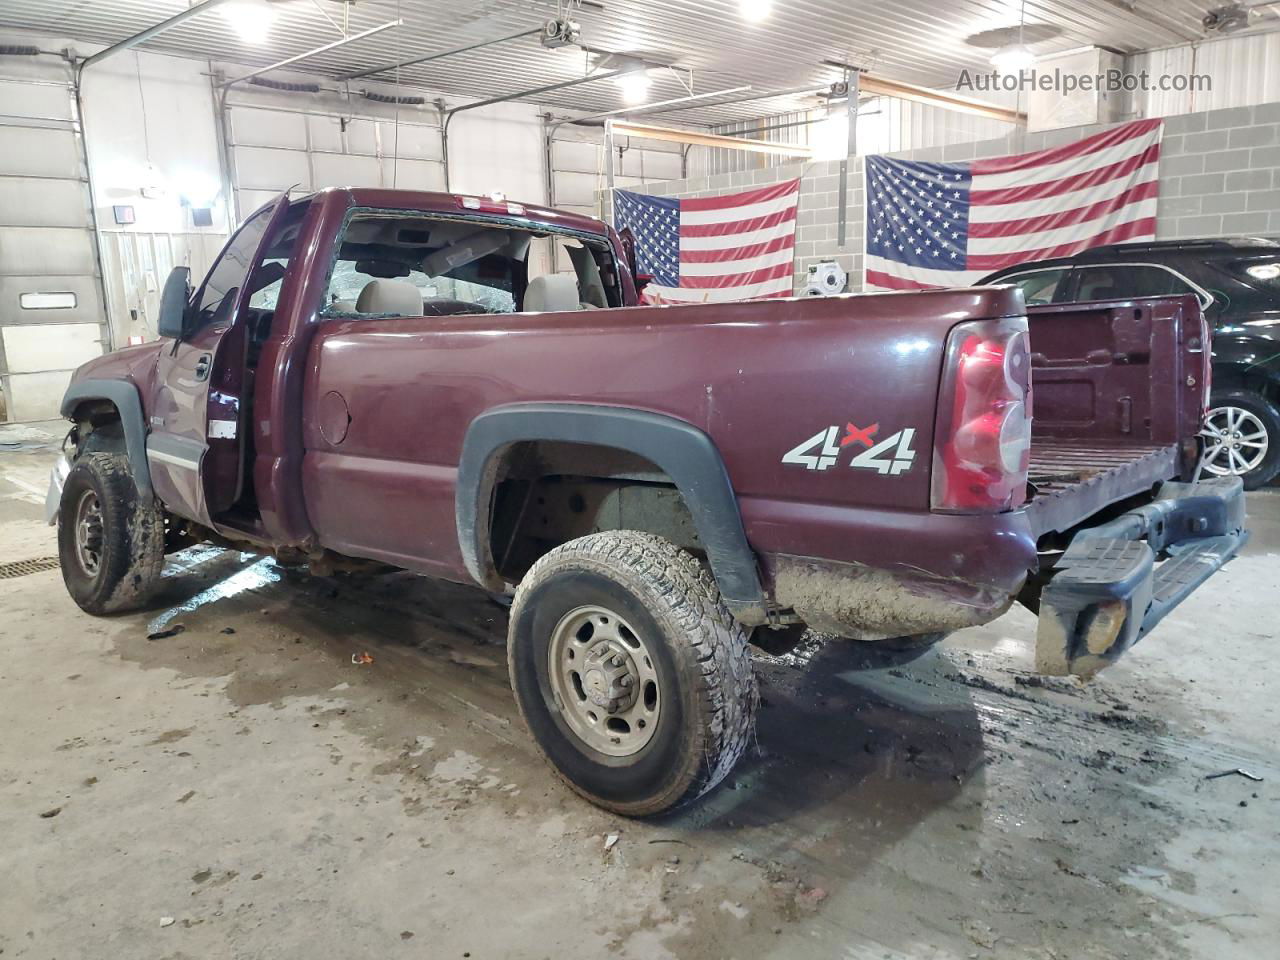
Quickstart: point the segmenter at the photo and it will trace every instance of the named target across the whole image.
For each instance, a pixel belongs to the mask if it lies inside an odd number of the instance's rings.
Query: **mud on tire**
[[[164,515],[154,500],[141,502],[125,455],[117,452],[86,452],[79,458],[67,477],[60,505],[58,539],[62,574],[69,593],[82,609],[94,615],[119,612],[139,607],[149,599],[158,583],[164,559]]]
[[[694,557],[663,538],[630,530],[589,535],[554,549],[539,560],[520,584],[511,612],[508,650],[511,682],[521,714],[542,753],[565,783],[592,803],[619,814],[637,817],[656,814],[696,799],[724,779],[744,751],[752,735],[757,695],[747,646],[748,632],[730,615],[711,576]],[[585,610],[612,612],[634,632],[635,656],[652,668],[640,682],[653,685],[654,721],[641,746],[626,756],[608,755],[577,731],[567,711],[591,707],[580,684],[575,688],[582,704],[563,703],[564,684],[552,680],[554,639]],[[590,649],[582,645],[579,663]]]

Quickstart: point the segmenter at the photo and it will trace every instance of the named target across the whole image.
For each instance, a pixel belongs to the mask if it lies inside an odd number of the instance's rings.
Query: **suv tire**
[[[60,504],[58,536],[59,556],[64,582],[73,599],[86,612],[97,615],[120,612],[142,606],[153,594],[163,567],[165,535],[163,513],[155,502],[141,503],[125,454],[107,452],[87,452],[79,458],[67,477]]]
[[[589,535],[551,550],[536,563],[517,589],[510,620],[508,657],[511,681],[521,715],[546,760],[572,789],[599,807],[627,816],[650,816],[686,803],[709,791],[729,773],[751,739],[757,696],[747,644],[748,632],[726,609],[713,578],[694,557],[663,538],[634,531],[615,531]]]
[[[1205,429],[1202,433],[1209,451],[1221,439],[1237,442],[1262,442],[1266,444],[1264,456],[1247,472],[1240,474],[1231,469],[1231,450],[1224,449],[1213,461],[1220,468],[1208,471],[1222,476],[1228,472],[1242,476],[1245,489],[1256,489],[1271,481],[1280,470],[1280,409],[1269,399],[1253,391],[1241,389],[1213,390]],[[1237,456],[1251,457],[1256,455],[1258,447],[1241,446],[1234,451]],[[1239,430],[1240,438],[1223,437],[1232,423],[1244,428]],[[1259,431],[1265,433],[1265,440],[1256,440]]]

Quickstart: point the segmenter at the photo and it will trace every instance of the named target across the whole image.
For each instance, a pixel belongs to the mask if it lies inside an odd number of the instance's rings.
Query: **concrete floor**
[[[1275,660],[1280,569],[1280,490],[1249,495],[1254,538],[1248,549],[1118,665],[1090,684],[1029,681],[1034,618],[1020,608],[986,628],[967,630],[915,662],[892,664],[850,644],[815,645],[785,659],[758,661],[764,699],[756,750],[709,800],[663,822],[632,823],[592,809],[561,786],[536,755],[512,706],[504,660],[505,612],[477,591],[400,575],[360,580],[308,578],[235,553],[198,547],[174,558],[163,597],[148,613],[96,620],[78,612],[54,570],[0,582],[0,956],[29,958],[127,957],[702,958],[1249,958],[1273,957],[1280,930],[1280,711]],[[0,562],[54,555],[53,532],[39,521],[50,449],[30,446],[0,453]],[[1240,766],[1265,780],[1205,777]]]

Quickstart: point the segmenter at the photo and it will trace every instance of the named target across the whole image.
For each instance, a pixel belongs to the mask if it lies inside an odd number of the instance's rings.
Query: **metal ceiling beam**
[[[761,153],[769,153],[808,159],[812,157],[813,150],[807,146],[703,133],[687,130],[612,120],[607,123],[614,136],[629,136],[703,146]]]
[[[625,114],[634,115],[650,113],[658,109],[740,92],[751,89],[749,84],[700,94],[690,95],[633,107],[626,107],[575,118],[570,118],[557,122],[556,127],[561,123],[569,123],[578,124]]]
[[[226,3],[231,0],[206,0],[188,8],[155,25],[104,49],[82,61],[77,68],[77,79],[84,70],[92,65],[147,41],[192,17],[200,15]]]
[[[858,78],[858,88],[863,94],[886,96],[923,103],[957,112],[969,114],[1016,124],[1026,123],[1025,112],[1000,107],[974,99],[897,81],[861,74]]]
[[[543,27],[538,27],[490,40],[482,41],[433,54],[356,72],[339,77],[339,81],[347,81],[366,77],[432,61],[477,49],[535,35],[541,34]]]
[[[220,86],[227,87],[293,64],[332,50],[337,49],[395,27],[402,26],[404,22],[401,18],[343,38],[261,68],[244,75],[223,82]]]

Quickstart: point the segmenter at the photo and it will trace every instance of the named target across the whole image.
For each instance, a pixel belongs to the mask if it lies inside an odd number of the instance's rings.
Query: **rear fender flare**
[[[728,473],[712,440],[702,430],[674,417],[632,409],[572,403],[531,403],[500,406],[481,414],[470,424],[464,441],[456,487],[456,520],[461,552],[468,571],[477,582],[491,590],[502,590],[503,582],[495,568],[489,544],[491,504],[502,454],[513,444],[524,441],[560,441],[607,446],[634,453],[654,463],[670,477],[688,505],[723,598],[736,619],[750,626],[768,622],[768,609],[755,558],[747,540]]]
[[[153,492],[146,453],[147,428],[138,391],[132,384],[121,380],[87,379],[71,383],[64,395],[60,408],[62,416],[71,419],[79,403],[94,400],[106,400],[112,403],[120,416],[131,473],[140,496],[144,501],[152,498]]]

